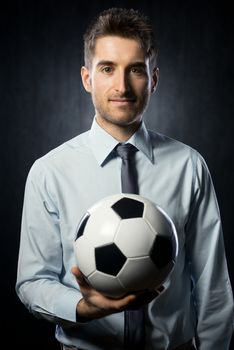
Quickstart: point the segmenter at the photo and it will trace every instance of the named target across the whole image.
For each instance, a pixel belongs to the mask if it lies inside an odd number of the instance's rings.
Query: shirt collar
[[[142,122],[140,127],[139,128],[132,136],[128,141],[128,142],[132,144],[140,151],[153,163],[154,159],[153,154],[153,148],[150,136],[148,132],[144,123],[145,122]]]
[[[94,118],[89,135],[91,149],[97,161],[100,166],[104,165],[105,162],[110,154],[119,142],[119,141],[114,138],[109,134],[105,130],[99,126],[95,118]],[[148,158],[153,163],[153,153],[151,140],[145,125],[143,121],[140,127],[131,137],[127,142],[132,144]]]

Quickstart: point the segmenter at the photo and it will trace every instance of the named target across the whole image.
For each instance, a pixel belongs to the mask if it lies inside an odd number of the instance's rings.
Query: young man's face
[[[127,127],[130,125],[139,125],[144,111],[148,104],[151,95],[157,83],[157,70],[150,67],[149,60],[145,55],[144,51],[136,40],[113,36],[108,36],[97,39],[95,51],[90,68],[82,67],[81,71],[83,83],[86,90],[91,93],[93,102],[95,108],[97,121],[105,128],[105,126],[116,126]]]

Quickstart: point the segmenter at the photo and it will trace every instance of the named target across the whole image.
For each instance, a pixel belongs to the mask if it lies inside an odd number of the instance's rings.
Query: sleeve
[[[41,317],[56,323],[60,323],[64,326],[69,325],[76,321],[76,305],[82,297],[78,289],[67,286],[61,283],[61,277],[63,273],[63,256],[61,240],[59,214],[55,201],[52,197],[48,187],[45,169],[41,162],[36,161],[30,171],[26,182],[22,216],[21,231],[16,288],[16,292],[18,296],[27,309],[37,317]]]
[[[186,242],[188,257],[190,263],[191,273],[193,284],[193,293],[195,305],[197,312],[197,327],[196,341],[198,350],[212,350],[217,349],[228,350],[233,332],[233,296],[227,266],[220,214],[216,197],[211,177],[204,159],[198,154],[194,175],[194,197],[186,230],[187,237]]]

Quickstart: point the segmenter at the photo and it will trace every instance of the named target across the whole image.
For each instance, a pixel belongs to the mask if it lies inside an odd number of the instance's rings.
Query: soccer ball
[[[114,298],[121,297],[128,293],[146,290],[152,290],[161,286],[168,278],[174,267],[177,258],[178,244],[176,231],[173,222],[161,208],[142,196],[133,194],[117,194],[106,197],[99,201],[86,212],[79,224],[77,231],[77,235],[74,245],[74,249],[77,265],[90,285],[97,290],[107,296]]]

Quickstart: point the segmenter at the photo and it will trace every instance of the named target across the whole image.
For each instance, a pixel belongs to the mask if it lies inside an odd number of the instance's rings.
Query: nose
[[[129,78],[127,72],[123,71],[119,71],[117,75],[116,73],[115,89],[116,91],[122,95],[123,95],[130,90],[130,83]]]

